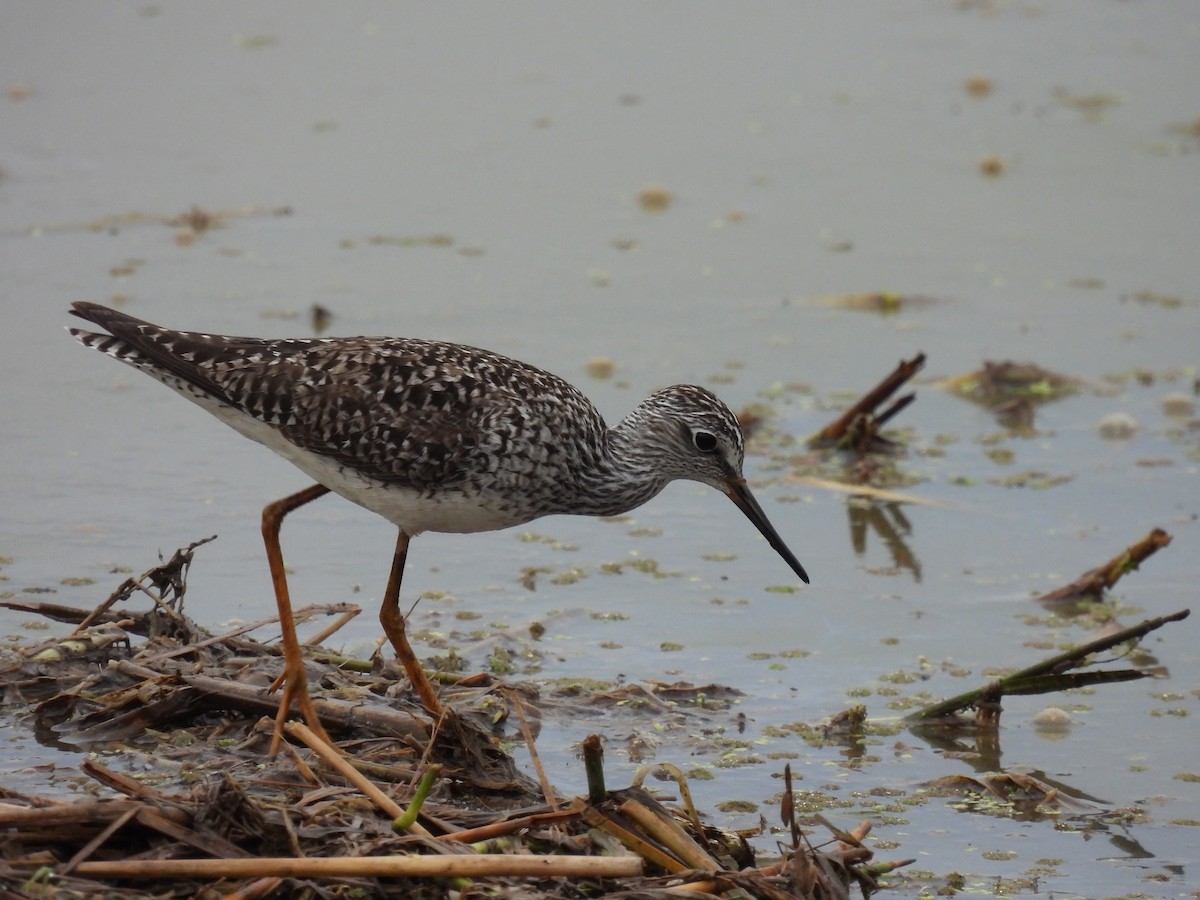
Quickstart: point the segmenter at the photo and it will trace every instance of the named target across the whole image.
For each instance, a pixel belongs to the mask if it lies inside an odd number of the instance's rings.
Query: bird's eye
[[[702,452],[711,452],[715,450],[717,446],[717,439],[712,433],[701,430],[694,431],[692,437],[695,448]]]

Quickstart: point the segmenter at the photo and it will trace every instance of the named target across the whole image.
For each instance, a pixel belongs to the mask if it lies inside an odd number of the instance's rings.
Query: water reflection
[[[976,774],[947,774],[925,783],[924,787],[936,796],[964,798],[956,805],[960,811],[1007,817],[1026,822],[1052,821],[1062,831],[1075,830],[1089,840],[1104,835],[1117,852],[1116,860],[1157,859],[1157,855],[1130,834],[1130,827],[1142,819],[1145,813],[1137,807],[1113,809],[1111,802],[1082,790],[1039,769],[1004,770],[1001,763],[1000,730],[995,728],[978,728],[968,724],[953,729],[942,724],[911,724],[908,731],[943,757],[961,761]],[[1182,878],[1182,867],[1167,865],[1167,870]]]
[[[854,497],[847,505],[851,543],[855,554],[860,557],[866,555],[869,533],[874,532],[891,555],[893,569],[911,571],[915,582],[920,582],[922,575],[921,564],[905,540],[912,535],[912,524],[905,514],[901,503],[879,503]]]

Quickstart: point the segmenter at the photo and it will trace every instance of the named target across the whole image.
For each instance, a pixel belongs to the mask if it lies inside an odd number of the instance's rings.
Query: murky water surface
[[[580,383],[613,420],[655,387],[684,380],[709,384],[737,408],[765,401],[777,432],[747,461],[762,503],[814,578],[805,590],[723,496],[683,483],[620,522],[550,518],[518,531],[418,539],[404,585],[429,640],[487,664],[492,631],[540,654],[528,677],[722,682],[746,694],[706,732],[655,728],[655,717],[544,723],[539,747],[560,789],[583,787],[571,743],[593,730],[606,732],[615,783],[632,734],[657,743],[657,758],[714,775],[692,786],[720,825],[775,821],[785,759],[819,806],[844,825],[869,814],[884,858],[916,857],[936,887],[953,871],[984,889],[1066,896],[1178,895],[1195,888],[1200,804],[1196,747],[1200,665],[1194,620],[1158,632],[1145,643],[1163,677],[1062,696],[1007,699],[997,747],[936,743],[910,731],[813,747],[787,730],[862,701],[876,720],[901,715],[911,697],[950,695],[1094,635],[1096,617],[1070,618],[1030,602],[1161,526],[1175,542],[1112,592],[1121,625],[1195,603],[1200,434],[1194,409],[1200,330],[1196,229],[1200,198],[1200,20],[1193,2],[962,3],[897,0],[885,4],[492,6],[79,4],[65,18],[38,4],[12,6],[0,39],[0,222],[2,547],[5,595],[91,607],[125,576],[201,536],[221,536],[196,554],[187,609],[208,628],[269,615],[273,605],[257,528],[262,504],[305,485],[300,474],[138,373],[80,349],[62,333],[70,300],[121,302],[130,313],[178,328],[276,336],[311,334],[305,313],[317,301],[333,311],[332,334],[409,334],[479,344],[538,364]],[[1021,436],[925,380],[899,422],[910,450],[898,462],[910,493],[935,505],[874,506],[792,481],[794,446],[852,397],[918,350],[929,354],[926,376],[954,376],[993,360],[1031,361],[1087,383],[1076,396],[1038,408],[1032,433]],[[340,635],[349,650],[369,652],[394,535],[389,525],[336,498],[289,519],[283,540],[298,600],[361,602],[367,612]],[[921,790],[929,779],[996,769],[1035,774],[1096,810],[1016,818]],[[74,762],[13,726],[6,778],[37,779],[30,766]],[[825,303],[823,297],[884,291],[933,299],[886,316]],[[195,206],[229,216],[191,241],[162,222]],[[1074,724],[1048,734],[1032,720],[1049,702],[1066,707]],[[652,183],[671,192],[665,212],[645,212],[638,193]],[[1132,417],[1130,437],[1104,439],[1098,424],[1113,413]],[[600,355],[615,363],[611,380],[590,379],[584,365]],[[0,632],[28,634],[27,617],[0,611]],[[757,803],[756,812],[720,811],[730,799]]]

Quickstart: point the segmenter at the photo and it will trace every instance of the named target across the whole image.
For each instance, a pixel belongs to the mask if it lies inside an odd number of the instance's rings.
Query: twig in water
[[[1155,528],[1144,537],[1107,562],[1086,572],[1070,583],[1036,598],[1039,603],[1051,603],[1079,599],[1085,597],[1100,598],[1104,591],[1112,587],[1124,575],[1137,570],[1142,562],[1157,551],[1166,547],[1171,543],[1173,537],[1161,529]]]
[[[809,439],[809,444],[818,447],[832,446],[842,449],[852,449],[862,454],[880,445],[886,446],[891,443],[878,436],[882,427],[915,399],[915,394],[908,394],[897,399],[888,407],[877,413],[877,409],[922,369],[926,358],[924,353],[919,353],[913,359],[901,361],[893,371],[841,416]]]
[[[1134,670],[1088,672],[1066,675],[1069,670],[1086,664],[1088,657],[1129,641],[1135,641],[1171,622],[1181,621],[1190,615],[1190,610],[1186,609],[1169,615],[1146,620],[1136,625],[1086,643],[986,685],[932,705],[905,717],[908,721],[926,722],[947,717],[985,701],[995,704],[998,719],[998,700],[1006,694],[1038,694],[1091,684],[1130,680],[1146,677],[1148,673]]]

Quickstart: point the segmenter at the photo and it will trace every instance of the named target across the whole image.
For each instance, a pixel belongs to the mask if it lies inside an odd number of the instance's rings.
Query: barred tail
[[[135,347],[121,338],[113,335],[94,333],[71,327],[65,329],[80,343],[132,366],[139,368],[147,368],[152,366],[151,360],[143,354]]]

